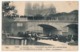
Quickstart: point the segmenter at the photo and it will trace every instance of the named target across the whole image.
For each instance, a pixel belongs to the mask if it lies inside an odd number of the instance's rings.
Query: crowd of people
[[[50,37],[47,39],[50,39],[54,41],[66,42],[70,42],[71,40],[76,41],[78,41],[78,35],[67,35],[69,36],[59,35],[52,34],[49,36],[46,35],[46,37]],[[35,41],[39,40],[40,36],[41,35],[42,35],[42,34],[34,32],[30,32],[29,31],[25,32],[19,32],[17,33],[17,37],[23,37],[23,39],[29,41],[27,42]],[[14,36],[14,34],[10,34],[10,36]],[[41,36],[42,37],[44,38],[44,36]],[[44,34],[43,33],[43,35],[44,35]]]
[[[66,36],[64,35],[53,35],[49,36],[55,41],[66,42],[72,42],[70,41],[78,42],[78,35],[74,35],[70,34]]]

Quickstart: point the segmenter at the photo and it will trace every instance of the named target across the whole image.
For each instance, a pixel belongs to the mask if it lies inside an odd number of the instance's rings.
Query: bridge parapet
[[[28,22],[58,22],[61,23],[59,22],[66,23],[78,23],[78,21],[74,20],[28,20]]]

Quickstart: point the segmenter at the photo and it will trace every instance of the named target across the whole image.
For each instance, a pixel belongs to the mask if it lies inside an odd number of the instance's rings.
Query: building
[[[30,3],[26,3],[25,11],[25,15],[30,16],[34,16],[38,14],[43,15],[41,16],[45,16],[51,14],[55,14],[56,13],[56,9],[55,6],[52,5],[52,4],[49,6],[45,7],[44,4],[44,3],[39,4],[39,3],[32,4]]]

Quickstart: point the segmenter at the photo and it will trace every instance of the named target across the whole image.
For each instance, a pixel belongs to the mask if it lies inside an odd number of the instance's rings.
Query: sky
[[[78,10],[78,2],[76,1],[42,1],[42,2],[40,1],[15,1],[10,4],[14,5],[16,7],[16,11],[17,10],[19,15],[24,15],[25,13],[25,7],[26,3],[30,2],[30,3],[34,4],[37,3],[41,4],[43,2],[44,3],[44,6],[50,6],[48,5],[53,4],[55,6],[57,13],[64,12],[68,12],[66,13],[73,11],[74,10]]]

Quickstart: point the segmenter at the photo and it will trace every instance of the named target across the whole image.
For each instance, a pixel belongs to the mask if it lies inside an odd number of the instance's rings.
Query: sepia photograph
[[[2,49],[3,51],[8,50],[6,51],[13,50],[11,51],[20,50],[56,50],[60,51],[58,50],[73,51],[78,51],[78,9],[79,11],[78,6],[79,8],[78,3],[79,5],[78,1],[2,1]]]

